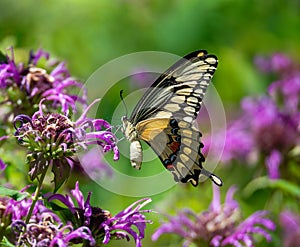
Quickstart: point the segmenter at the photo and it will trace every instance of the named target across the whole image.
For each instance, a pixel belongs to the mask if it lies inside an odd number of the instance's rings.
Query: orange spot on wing
[[[166,169],[170,170],[174,170],[174,168],[173,164],[168,164],[167,166],[166,164]]]
[[[175,153],[178,151],[179,151],[180,147],[180,143],[178,142],[173,142],[169,144],[170,149]]]

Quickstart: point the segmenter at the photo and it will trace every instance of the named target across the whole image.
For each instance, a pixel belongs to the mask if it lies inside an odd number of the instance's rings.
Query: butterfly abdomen
[[[141,168],[142,160],[143,160],[142,149],[140,141],[135,140],[137,141],[132,141],[130,145],[130,159],[131,163],[134,168],[139,169]]]

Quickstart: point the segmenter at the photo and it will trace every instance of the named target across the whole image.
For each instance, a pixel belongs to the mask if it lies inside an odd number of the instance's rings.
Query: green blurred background
[[[33,1],[1,0],[0,5],[0,46],[2,50],[11,45],[27,49],[36,49],[40,47],[48,51],[53,55],[67,62],[72,75],[84,81],[100,66],[113,59],[126,54],[141,51],[160,51],[172,53],[182,56],[196,49],[205,49],[219,57],[219,67],[213,81],[221,97],[228,114],[237,107],[241,98],[247,95],[263,94],[267,86],[267,82],[257,70],[253,64],[254,55],[264,54],[268,55],[278,51],[286,53],[296,59],[300,51],[300,2],[296,0],[261,1],[257,0],[250,1],[216,0],[207,1],[195,0],[172,0],[166,1],[160,0],[97,0]],[[184,207],[190,207],[197,211],[205,209],[210,202],[211,196],[210,183],[206,183],[196,188],[177,186],[162,194],[154,197],[151,207],[171,213]],[[115,214],[137,198],[126,198],[109,192],[100,188],[94,183],[82,186],[85,191],[94,190],[93,203],[111,211]],[[182,246],[175,236],[164,236],[157,243],[152,243],[150,239],[151,234],[162,217],[158,215],[148,215],[155,221],[153,225],[147,228],[144,246]],[[224,192],[231,184],[238,183],[240,187],[244,185],[243,180],[239,174],[246,171],[239,165],[236,169],[230,171],[218,172],[225,180]],[[251,198],[243,199],[242,205],[247,215],[265,206],[264,194],[256,196],[254,206]],[[120,242],[114,242],[109,246],[134,246],[133,241],[128,244],[124,241]]]

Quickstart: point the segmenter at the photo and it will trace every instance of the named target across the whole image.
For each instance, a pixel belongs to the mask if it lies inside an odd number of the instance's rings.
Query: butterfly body
[[[128,121],[128,119],[124,116],[122,119],[124,134],[128,141],[130,141],[130,159],[131,163],[134,168],[139,169],[141,168],[142,160],[143,160],[142,149],[141,144],[139,140],[139,136],[134,125]]]
[[[218,177],[204,169],[202,165],[205,159],[201,152],[203,145],[200,140],[201,136],[200,132],[194,125],[194,121],[198,114],[205,91],[217,66],[217,58],[213,55],[208,55],[206,51],[200,50],[189,54],[169,68],[166,72],[161,75],[146,92],[140,100],[129,118],[122,116],[123,130],[126,139],[131,142],[130,149],[130,159],[133,167],[140,169],[142,162],[142,149],[140,140],[145,141],[154,151],[158,156],[165,167],[167,169],[173,173],[175,181],[179,181],[184,183],[188,182],[197,187],[200,174],[210,177],[216,184],[221,185],[222,181]]]

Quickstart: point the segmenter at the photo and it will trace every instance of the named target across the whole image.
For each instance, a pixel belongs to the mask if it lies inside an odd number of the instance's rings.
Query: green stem
[[[38,180],[38,185],[35,192],[34,197],[33,197],[31,206],[28,213],[27,217],[25,221],[26,224],[28,224],[32,215],[36,202],[37,203],[40,193],[42,185],[48,169],[49,165],[48,163],[47,165],[43,172]],[[21,239],[26,230],[26,227],[23,232],[20,235],[18,239],[17,246],[19,246],[21,241]]]
[[[25,223],[28,224],[33,212],[35,205],[37,202],[39,198],[42,185],[48,169],[49,165],[48,164],[46,168],[45,168],[38,181],[39,183],[36,189],[34,196],[32,200],[32,203],[27,216]]]

